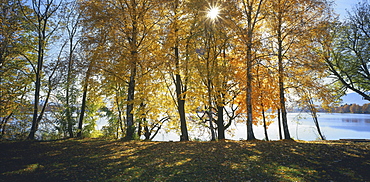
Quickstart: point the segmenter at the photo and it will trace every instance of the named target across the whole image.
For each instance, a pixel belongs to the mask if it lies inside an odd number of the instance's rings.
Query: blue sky
[[[335,0],[335,4],[334,8],[336,13],[339,14],[341,19],[343,19],[347,14],[347,10],[350,11],[351,11],[353,6],[357,4],[357,3],[361,1],[362,0]]]

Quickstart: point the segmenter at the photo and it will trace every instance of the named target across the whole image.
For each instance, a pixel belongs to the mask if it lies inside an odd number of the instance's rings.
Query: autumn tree
[[[141,74],[141,78],[142,79],[138,80],[137,99],[140,104],[135,113],[137,124],[137,136],[139,137],[144,136],[145,140],[151,140],[158,134],[160,130],[164,128],[166,122],[177,122],[177,117],[174,117],[176,110],[175,106],[167,89],[165,85],[165,80],[160,79],[162,74],[160,70],[166,66],[162,64],[157,67],[159,70],[154,71],[146,70],[149,71],[145,74]],[[148,69],[153,69],[149,65]]]
[[[152,59],[154,55],[152,51],[158,47],[154,45],[158,43],[158,22],[162,19],[159,15],[161,6],[158,2],[141,0],[127,0],[115,1],[113,0],[104,2],[94,1],[88,1],[84,2],[85,12],[87,15],[86,20],[91,21],[89,28],[92,32],[97,34],[96,38],[101,37],[96,41],[101,41],[105,48],[101,49],[103,52],[96,52],[104,61],[105,66],[103,69],[105,72],[120,80],[127,85],[125,106],[126,104],[126,139],[130,140],[134,138],[135,126],[134,116],[135,112],[134,108],[140,104],[136,102],[135,97],[137,82],[141,73],[146,71],[140,70],[145,63]],[[92,11],[86,11],[90,8]],[[92,26],[94,24],[100,27]]]
[[[253,130],[253,110],[252,95],[253,89],[252,82],[254,78],[252,72],[253,68],[256,63],[258,57],[259,43],[261,39],[260,29],[263,18],[264,20],[263,10],[267,1],[261,0],[241,0],[236,3],[239,15],[235,16],[230,16],[230,26],[235,30],[237,39],[239,40],[238,46],[243,53],[244,54],[238,54],[240,61],[244,61],[245,77],[245,94],[246,94],[245,98],[247,117],[247,140],[254,140],[255,138]]]
[[[326,11],[326,7],[329,6],[326,1],[314,1],[310,0],[302,1],[293,1],[279,0],[269,2],[269,8],[270,6],[268,17],[266,24],[270,31],[269,32],[271,44],[272,55],[276,61],[276,68],[278,75],[280,106],[284,136],[285,139],[290,139],[287,120],[286,101],[286,94],[290,85],[290,78],[293,78],[294,72],[303,66],[309,65],[310,61],[309,57],[304,57],[310,52],[307,50],[310,40],[310,36],[314,36],[317,30],[315,27],[324,20],[322,18]]]
[[[166,38],[164,42],[164,46],[166,53],[168,76],[172,83],[173,84],[167,84],[177,109],[178,114],[180,121],[180,133],[181,131],[180,140],[183,141],[189,141],[188,127],[186,119],[186,103],[189,99],[190,88],[194,78],[192,71],[194,68],[194,64],[196,53],[196,49],[194,45],[196,41],[195,37],[196,27],[200,20],[200,10],[199,1],[172,0],[167,2],[169,7],[166,30]],[[174,85],[174,91],[172,88],[170,85]]]
[[[12,120],[21,120],[21,117],[29,114],[29,111],[24,109],[27,108],[27,95],[31,91],[30,86],[32,80],[29,79],[30,75],[29,63],[21,56],[31,51],[31,46],[33,42],[32,38],[29,33],[30,33],[28,25],[22,14],[19,4],[24,2],[12,1],[4,1],[0,6],[0,75],[0,128],[1,132],[0,137],[1,138],[11,135],[12,131],[8,130],[10,126],[17,123],[11,123]],[[30,9],[25,6],[24,11],[28,14]]]

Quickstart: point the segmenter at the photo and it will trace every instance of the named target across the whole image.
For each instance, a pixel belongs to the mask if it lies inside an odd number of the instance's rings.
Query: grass
[[[243,141],[197,142],[146,142],[136,141],[128,142],[97,139],[71,139],[67,140],[40,142],[0,142],[0,181],[370,181],[370,143],[356,143],[336,141],[318,142],[286,141],[277,141],[271,142],[255,141],[251,142]]]

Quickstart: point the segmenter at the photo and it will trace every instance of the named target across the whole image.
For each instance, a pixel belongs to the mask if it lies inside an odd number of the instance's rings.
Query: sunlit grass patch
[[[4,173],[2,174],[7,175],[22,174],[35,172],[36,170],[44,168],[45,167],[41,165],[38,163],[34,163],[36,164],[31,164],[27,165],[23,168],[15,171],[12,171]]]
[[[277,175],[283,179],[289,181],[304,181],[304,173],[302,173],[302,171],[295,167],[283,166],[278,166],[276,172]]]
[[[180,160],[173,163],[171,163],[164,166],[166,167],[170,167],[179,166],[184,164],[192,160],[193,159],[187,158],[186,159]]]

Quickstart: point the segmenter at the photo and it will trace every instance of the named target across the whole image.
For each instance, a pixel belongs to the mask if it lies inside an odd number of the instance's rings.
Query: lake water
[[[319,117],[318,117],[321,130],[327,140],[350,139],[370,139],[370,114],[352,114],[330,113],[319,113]],[[313,120],[309,114],[305,113],[288,113],[288,124],[291,137],[295,139],[308,141],[317,140],[319,137],[315,126]],[[246,140],[246,127],[245,123],[238,123],[232,125],[233,134],[226,134],[226,138],[234,140]],[[156,141],[179,141],[179,135],[171,132],[172,133],[160,133],[153,139]],[[268,128],[268,135],[270,140],[277,140],[279,139],[277,122],[273,122]],[[264,132],[262,124],[261,126],[253,126],[254,133],[257,139],[264,139]],[[209,140],[210,138],[208,133],[204,132],[201,134],[197,133],[190,133],[190,138],[198,138],[202,140]]]

